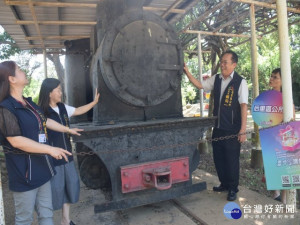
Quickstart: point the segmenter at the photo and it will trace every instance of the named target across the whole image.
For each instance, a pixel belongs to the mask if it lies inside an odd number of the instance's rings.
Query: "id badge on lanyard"
[[[46,134],[44,132],[40,132],[38,137],[39,143],[46,143]]]

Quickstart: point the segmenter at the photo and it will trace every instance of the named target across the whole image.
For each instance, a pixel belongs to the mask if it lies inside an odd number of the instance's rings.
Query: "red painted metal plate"
[[[190,177],[189,174],[189,157],[181,157],[179,158],[175,158],[169,159],[138,164],[134,164],[120,167],[121,171],[122,193],[127,193],[146,189],[151,188],[156,188],[160,190],[171,188],[172,184],[177,183],[188,181]]]

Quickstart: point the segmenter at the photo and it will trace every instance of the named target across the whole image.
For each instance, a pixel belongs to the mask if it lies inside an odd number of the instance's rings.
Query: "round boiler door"
[[[100,47],[102,51],[100,62],[104,80],[109,89],[119,98],[126,103],[137,106],[153,106],[161,103],[171,97],[180,86],[183,61],[181,48],[176,34],[168,23],[154,14],[146,12],[131,12],[120,17],[107,32],[105,37]]]

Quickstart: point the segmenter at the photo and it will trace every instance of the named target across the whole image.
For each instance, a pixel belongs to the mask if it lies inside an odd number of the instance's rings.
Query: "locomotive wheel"
[[[88,156],[81,163],[79,171],[82,182],[89,188],[93,189],[106,188],[110,186],[110,180],[108,172],[105,166],[101,160],[97,157],[93,156]]]

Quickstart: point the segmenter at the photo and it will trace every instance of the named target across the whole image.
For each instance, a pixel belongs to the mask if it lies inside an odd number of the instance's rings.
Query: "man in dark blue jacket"
[[[219,192],[228,191],[227,201],[234,201],[236,198],[236,193],[238,192],[239,176],[239,160],[241,143],[246,140],[247,105],[248,103],[248,89],[246,81],[240,76],[234,70],[238,62],[238,55],[230,49],[222,54],[220,64],[221,74],[217,74],[206,80],[201,83],[193,77],[186,66],[184,68],[185,73],[189,79],[197,88],[206,90],[206,92],[213,91],[214,95],[214,106],[213,115],[218,117],[215,124],[212,137],[215,138],[232,135],[237,135],[237,137],[225,140],[215,141],[212,143],[213,149],[213,157],[217,173],[221,184],[217,187],[213,187],[213,191]]]

